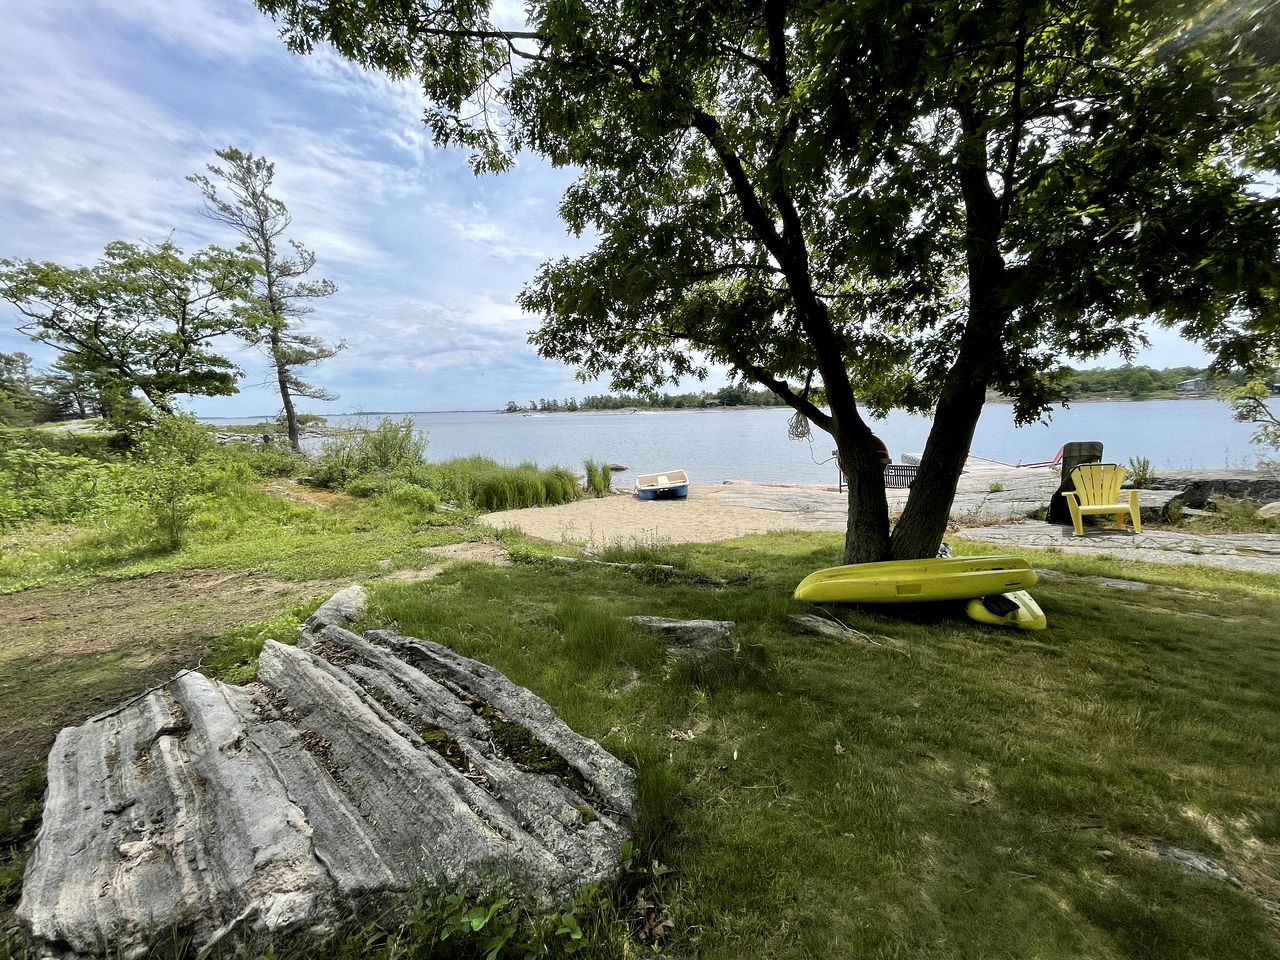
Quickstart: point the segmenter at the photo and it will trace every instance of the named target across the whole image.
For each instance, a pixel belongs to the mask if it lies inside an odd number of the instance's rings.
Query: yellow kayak
[[[1023,590],[1035,584],[1037,577],[1026,558],[1011,556],[990,556],[986,557],[892,561],[841,566],[820,570],[806,577],[795,590],[795,599],[813,602],[884,603],[968,599]]]

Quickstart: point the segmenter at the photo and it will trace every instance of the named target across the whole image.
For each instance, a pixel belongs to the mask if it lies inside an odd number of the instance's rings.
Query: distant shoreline
[[[791,410],[784,405],[723,405],[703,407],[697,406],[675,407],[623,407],[610,409],[546,410],[522,410],[510,411],[492,408],[474,409],[384,411],[364,411],[318,414],[311,415],[330,417],[397,417],[433,414],[494,414],[508,416],[544,416],[566,414],[608,414],[654,412],[705,412]],[[1226,401],[1217,393],[1138,396],[1082,396],[1059,402],[1066,405],[1100,402],[1137,402],[1203,400],[1213,399]],[[274,421],[277,414],[232,416],[197,416],[201,423],[252,423]],[[1013,402],[1005,397],[990,397],[985,403],[1006,405]]]

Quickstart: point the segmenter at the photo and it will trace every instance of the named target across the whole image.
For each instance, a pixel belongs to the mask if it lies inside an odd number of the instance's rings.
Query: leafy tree
[[[1280,376],[1280,349],[1263,359],[1253,369],[1253,378],[1224,390],[1223,395],[1232,405],[1234,419],[1240,422],[1253,423],[1257,428],[1252,437],[1254,443],[1269,446],[1280,455],[1280,415],[1277,411],[1278,404],[1271,388]]]
[[[332,344],[298,330],[298,319],[313,311],[309,301],[333,295],[337,286],[327,279],[305,280],[316,264],[316,255],[295,240],[284,240],[292,219],[284,203],[269,193],[274,179],[274,163],[230,146],[215,153],[227,166],[207,165],[210,177],[198,174],[187,178],[199,187],[205,199],[204,214],[210,219],[234,229],[251,248],[261,268],[255,284],[262,309],[258,321],[245,329],[250,341],[264,348],[273,365],[290,442],[295,452],[300,452],[299,426],[294,404],[294,397],[333,401],[337,396],[300,378],[297,371],[331,358],[345,348],[345,341]]]
[[[124,432],[133,433],[136,426],[149,418],[145,402],[134,396],[131,384],[118,373],[95,356],[74,352],[60,354],[53,364],[36,381],[50,405],[53,419],[96,417],[105,418]]]
[[[520,298],[545,320],[532,339],[542,354],[575,364],[585,378],[611,372],[616,387],[651,390],[720,362],[773,391],[813,424],[832,433],[850,478],[846,561],[932,556],[939,543],[988,387],[1011,396],[1019,422],[1040,417],[1053,399],[1059,358],[1134,349],[1149,316],[1210,344],[1224,362],[1238,358],[1276,316],[1278,204],[1251,189],[1256,168],[1277,162],[1275,106],[1265,95],[1272,65],[1259,61],[1278,29],[1261,7],[1244,10],[1245,21],[1192,32],[1134,0],[1051,5],[1025,0],[724,3],[626,5],[540,0],[526,4],[527,29],[501,28],[484,2],[408,0],[395,4],[352,4],[326,0],[257,0],[298,52],[325,40],[364,66],[421,81],[436,140],[472,148],[477,169],[503,169],[521,147],[582,170],[560,207],[572,230],[599,238],[588,255],[546,263]],[[867,415],[895,406],[933,413],[934,423],[907,507],[890,539],[883,477]],[[1234,52],[1231,34],[1259,33]]]
[[[28,425],[43,419],[45,400],[35,389],[31,368],[32,358],[24,352],[0,353],[0,422],[16,425]]]
[[[239,370],[230,360],[214,351],[213,341],[242,327],[255,264],[240,253],[212,246],[187,257],[170,241],[146,247],[117,240],[107,246],[103,258],[93,267],[67,267],[54,263],[0,259],[0,297],[11,302],[28,321],[17,329],[69,356],[76,370],[89,371],[140,392],[161,413],[172,413],[171,398],[176,395],[224,395],[234,393]]]

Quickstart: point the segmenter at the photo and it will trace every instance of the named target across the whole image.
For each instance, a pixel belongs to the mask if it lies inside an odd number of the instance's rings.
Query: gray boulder
[[[519,889],[547,907],[615,871],[636,803],[633,771],[594,742],[572,732],[544,702],[497,671],[430,642],[379,631],[363,637],[318,621],[306,649],[267,642],[259,661],[259,683],[244,688],[225,685],[191,672],[117,710],[60,732],[49,759],[49,785],[43,822],[27,871],[17,914],[44,956],[145,956],[155,935],[189,937],[195,947],[332,928],[346,904],[407,890],[420,882],[483,893]]]
[[[358,622],[363,615],[367,604],[367,593],[361,584],[352,584],[336,593],[319,607],[307,620],[304,632],[319,630],[325,626],[347,627]]]

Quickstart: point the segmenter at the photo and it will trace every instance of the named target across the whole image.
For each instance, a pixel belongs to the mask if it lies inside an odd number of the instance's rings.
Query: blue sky
[[[462,152],[437,149],[421,122],[421,102],[415,88],[366,73],[325,50],[304,58],[288,54],[271,23],[247,0],[0,0],[0,91],[0,256],[88,264],[114,239],[146,241],[172,236],[186,250],[234,239],[200,216],[198,190],[183,178],[214,160],[214,150],[232,144],[276,162],[276,193],[294,213],[292,236],[318,253],[317,274],[334,279],[340,290],[306,321],[309,332],[349,341],[348,351],[318,368],[312,379],[341,396],[336,404],[303,404],[315,412],[495,408],[512,399],[579,396],[606,388],[578,383],[568,367],[538,358],[524,338],[537,319],[522,314],[513,299],[544,259],[586,249],[558,220],[555,207],[573,174],[526,155],[510,174],[475,178]],[[274,412],[278,407],[259,354],[231,351],[248,374],[235,397],[193,399],[189,405],[204,416],[239,416]],[[1199,363],[1201,350],[1161,332],[1138,362],[1161,366]],[[19,318],[6,304],[0,307],[0,351],[25,350],[46,363],[51,354],[12,330]]]

